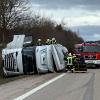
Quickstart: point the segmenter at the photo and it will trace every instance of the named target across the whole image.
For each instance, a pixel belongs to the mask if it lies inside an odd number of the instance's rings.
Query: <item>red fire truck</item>
[[[92,64],[90,65],[95,65],[96,67],[100,67],[100,44],[99,44],[95,42],[87,42],[80,44],[76,44],[75,47],[75,51],[76,55],[79,55],[84,57],[86,65],[87,64],[88,65]]]

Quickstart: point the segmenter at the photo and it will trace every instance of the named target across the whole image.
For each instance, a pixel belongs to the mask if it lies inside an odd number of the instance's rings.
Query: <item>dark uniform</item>
[[[79,56],[78,58],[77,65],[75,68],[76,71],[87,71],[87,66],[86,68],[85,60],[83,56]]]

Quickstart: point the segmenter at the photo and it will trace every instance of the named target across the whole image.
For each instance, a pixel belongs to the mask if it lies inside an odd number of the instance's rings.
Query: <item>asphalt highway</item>
[[[52,79],[50,76],[52,75],[45,76],[38,77],[35,79],[34,80],[31,78],[24,80],[26,79],[21,80],[17,80],[16,82],[9,83],[0,86],[0,100],[100,100],[100,69],[88,69],[88,72],[86,73],[70,73],[70,72],[58,74],[59,75],[55,76],[53,75]],[[50,78],[50,79],[43,81],[45,77],[50,77]],[[41,81],[42,79],[42,83]]]
[[[76,74],[68,73],[70,74],[66,74],[61,78],[59,79],[47,86],[39,90],[33,94],[29,96],[26,98],[24,99],[27,100],[93,100],[93,90],[94,92],[93,87],[94,77],[94,73],[81,73]]]

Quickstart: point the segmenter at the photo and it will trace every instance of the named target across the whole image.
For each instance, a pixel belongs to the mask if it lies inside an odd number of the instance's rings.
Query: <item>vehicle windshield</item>
[[[82,52],[83,52],[83,47],[81,46],[76,48],[75,47],[75,52],[79,53]]]
[[[84,46],[82,52],[100,52],[100,46]]]

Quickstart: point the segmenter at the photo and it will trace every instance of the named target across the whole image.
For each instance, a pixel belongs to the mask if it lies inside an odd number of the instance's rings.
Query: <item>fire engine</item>
[[[81,44],[76,44],[75,47],[75,51],[76,55],[79,55],[84,57],[86,65],[87,64],[88,65],[92,64],[90,65],[96,65],[94,66],[99,67],[100,65],[100,44],[99,44],[95,42],[85,42]]]

